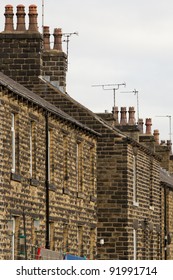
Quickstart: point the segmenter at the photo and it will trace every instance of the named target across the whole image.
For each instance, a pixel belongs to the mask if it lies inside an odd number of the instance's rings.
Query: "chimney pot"
[[[45,26],[43,27],[43,31],[44,45],[44,50],[47,51],[45,50],[50,50],[50,35],[49,26]]]
[[[134,107],[129,107],[129,119],[128,124],[131,125],[135,125],[135,112]]]
[[[139,119],[138,120],[138,127],[140,131],[141,134],[143,134],[143,125],[144,123],[142,118],[141,118]]]
[[[5,20],[5,26],[4,31],[6,32],[10,32],[14,31],[13,17],[14,15],[13,10],[13,6],[11,5],[6,5],[5,8],[5,14],[4,12]]]
[[[158,129],[154,130],[154,135],[153,133],[156,144],[159,144],[159,134],[160,134]]]
[[[145,126],[146,124],[146,134],[152,135],[151,134],[151,130],[152,122],[151,118],[147,118],[146,121]]]
[[[54,31],[54,35],[53,33],[54,37],[54,49],[60,51],[62,51],[62,29],[60,28],[55,28]]]
[[[118,125],[119,123],[118,115],[119,111],[118,112],[118,107],[116,106],[117,107],[113,107],[112,110],[113,116],[115,120],[115,125]]]
[[[37,10],[37,6],[35,5],[30,5],[29,8],[29,15],[28,13],[29,17],[29,29],[27,30],[34,32],[38,32],[37,16],[38,16]]]
[[[17,8],[17,14],[16,12],[17,20],[17,26],[16,30],[19,31],[26,31],[25,24],[25,14],[26,16],[25,11],[25,6],[23,5],[18,5]]]
[[[126,117],[127,112],[126,107],[121,107],[121,114],[120,125],[127,125],[127,115]]]

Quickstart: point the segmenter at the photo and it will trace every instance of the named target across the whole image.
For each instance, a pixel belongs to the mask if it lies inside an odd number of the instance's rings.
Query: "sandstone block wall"
[[[45,156],[46,152],[45,135],[45,114],[43,110],[37,106],[17,97],[17,95],[7,91],[1,87],[0,94],[0,123],[1,127],[0,150],[1,173],[0,186],[0,259],[10,259],[12,246],[10,234],[7,227],[7,222],[11,217],[15,218],[16,225],[15,232],[15,259],[21,258],[20,251],[19,236],[24,234],[24,217],[25,215],[26,233],[26,238],[28,258],[34,258],[34,253],[35,246],[45,246],[46,216],[45,177]],[[49,119],[49,128],[52,134],[50,150],[50,155],[51,163],[50,167],[51,173],[51,179],[49,183],[50,229],[51,234],[50,241],[50,248],[53,250],[67,252],[74,254],[84,255],[88,257],[95,258],[96,254],[96,224],[97,220],[96,213],[96,139],[89,133],[77,128],[73,125],[50,114]],[[11,116],[12,112],[17,115],[16,130],[16,142],[18,146],[18,150],[16,156],[16,171],[12,174],[12,149]],[[35,172],[31,178],[30,173],[30,127],[31,121],[34,122],[35,143],[33,147],[35,156]],[[77,185],[77,144],[79,140],[82,145],[81,167],[82,173],[82,187],[79,192]],[[33,228],[33,221],[38,218],[40,221],[40,229],[36,232]],[[79,246],[78,231],[79,227],[82,228],[81,248],[79,253]],[[68,169],[68,178],[65,172],[66,168]],[[66,145],[64,145],[64,139],[66,139]]]

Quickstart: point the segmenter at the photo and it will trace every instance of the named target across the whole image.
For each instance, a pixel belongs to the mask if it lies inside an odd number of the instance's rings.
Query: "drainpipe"
[[[167,259],[167,210],[166,195],[166,186],[164,186],[164,257],[166,261]]]
[[[45,183],[46,191],[46,243],[45,247],[46,249],[50,249],[49,234],[49,171],[48,167],[49,155],[49,142],[48,144],[49,138],[49,130],[48,117],[48,113],[46,110],[45,117],[45,124],[46,140],[46,168],[45,173],[46,179]]]

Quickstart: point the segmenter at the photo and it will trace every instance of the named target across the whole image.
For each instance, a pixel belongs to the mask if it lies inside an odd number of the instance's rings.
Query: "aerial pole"
[[[171,125],[172,127],[171,121],[171,117],[173,116],[169,115],[164,115],[166,116],[157,116],[155,117],[160,117],[165,118],[165,117],[169,119],[169,139],[172,144],[172,130]]]
[[[44,0],[42,0],[42,36],[44,33]]]

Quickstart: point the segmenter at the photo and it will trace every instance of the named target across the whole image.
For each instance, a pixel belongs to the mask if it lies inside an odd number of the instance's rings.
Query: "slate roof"
[[[1,71],[0,73],[0,85],[4,86],[5,87],[12,92],[18,95],[19,96],[24,98],[36,105],[37,105],[51,113],[54,114],[60,118],[69,122],[91,133],[96,135],[100,135],[99,133],[91,129],[85,125],[84,125],[58,108],[52,104],[48,102],[39,96],[15,81],[2,73]]]

